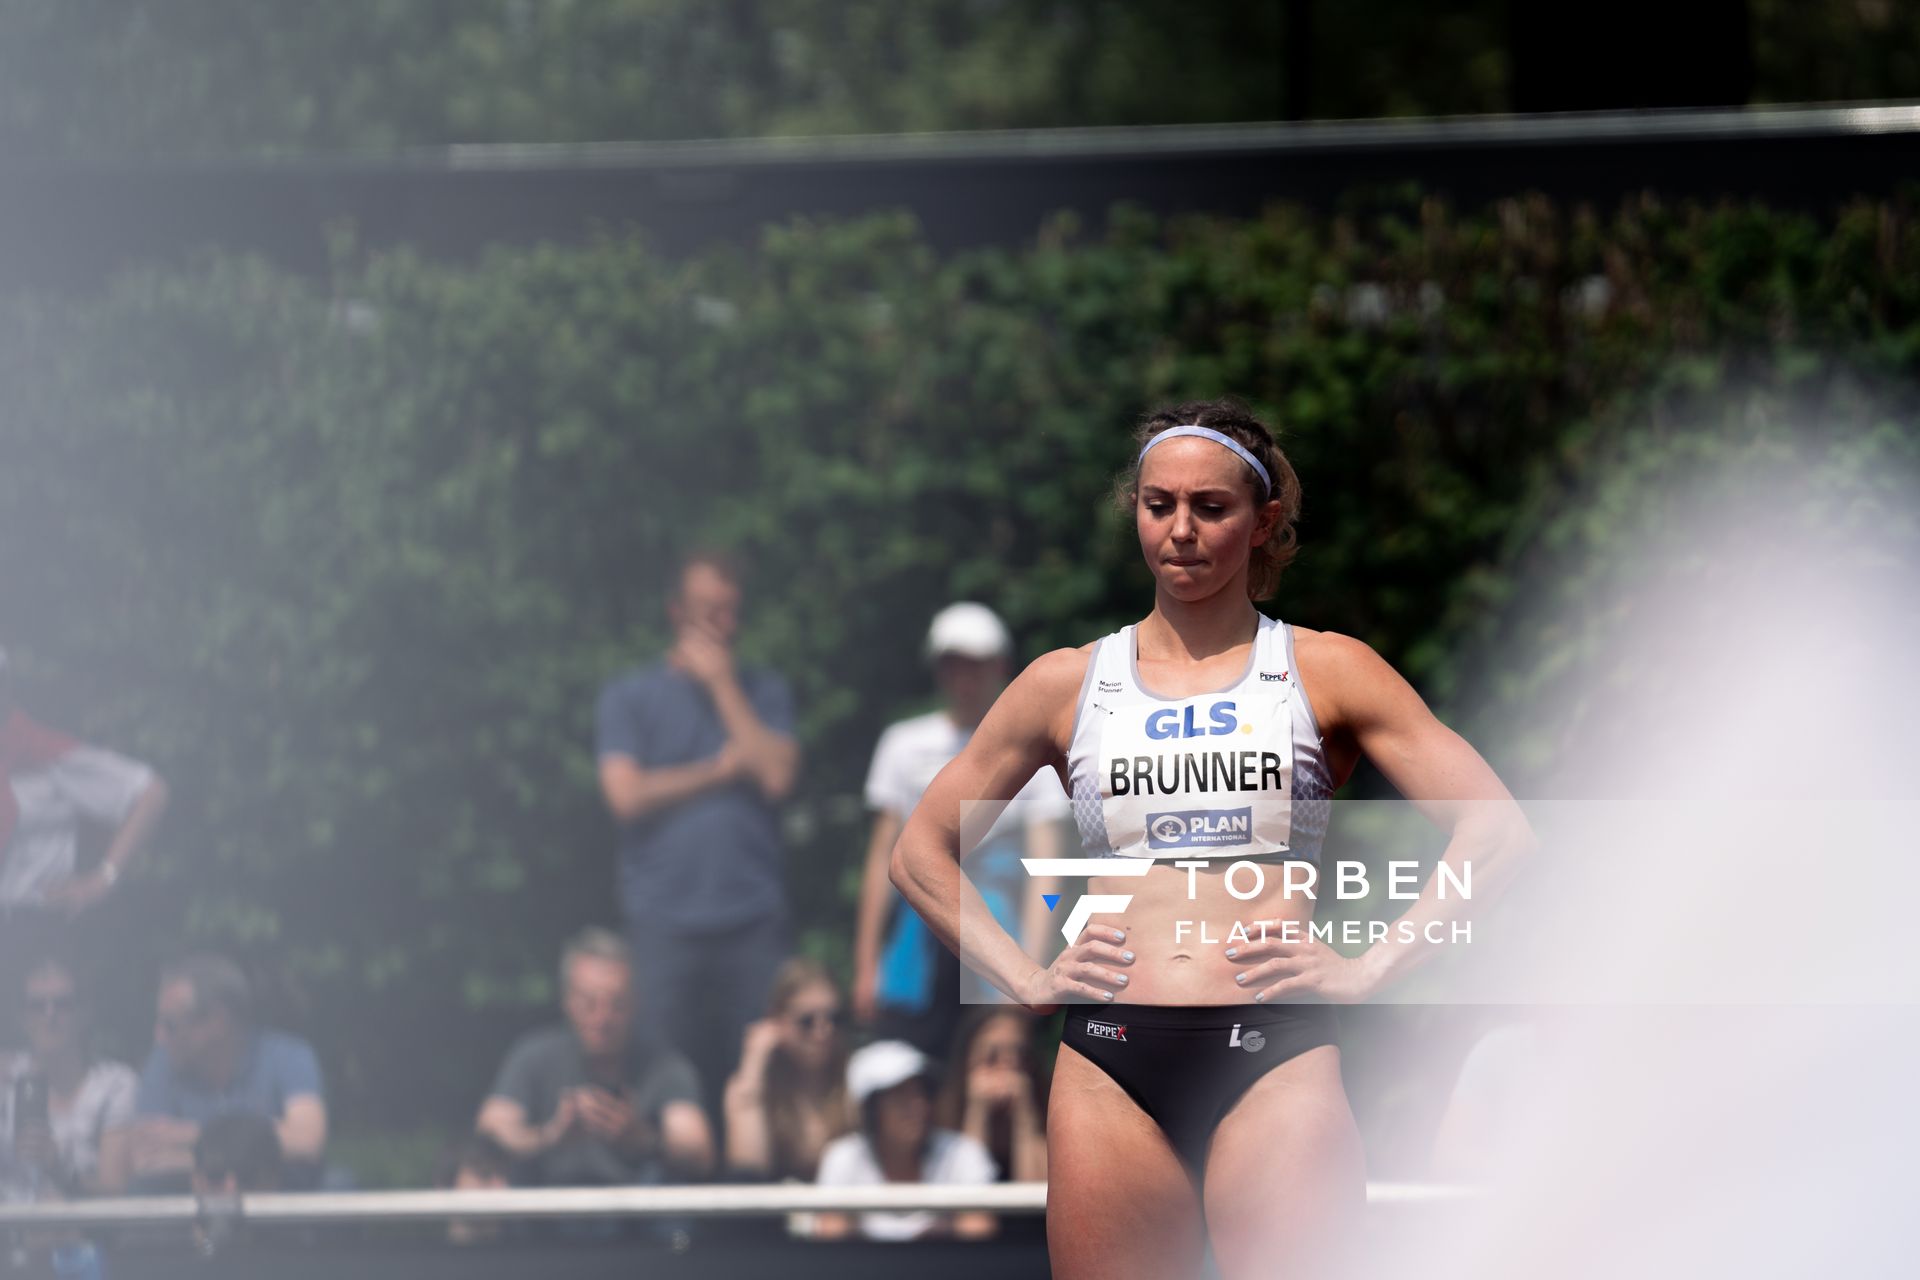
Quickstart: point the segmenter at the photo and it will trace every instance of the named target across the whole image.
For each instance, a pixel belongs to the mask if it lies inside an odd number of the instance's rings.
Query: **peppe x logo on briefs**
[[[1085,1025],[1090,1036],[1126,1043],[1126,1025],[1100,1022],[1089,1019]]]

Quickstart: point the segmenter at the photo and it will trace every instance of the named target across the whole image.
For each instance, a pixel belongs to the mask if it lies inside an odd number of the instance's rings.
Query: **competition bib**
[[[1265,688],[1248,683],[1228,692],[1172,701],[1131,699],[1110,705],[1100,733],[1097,765],[1103,814],[1112,850],[1130,856],[1165,858],[1242,857],[1286,851],[1290,848],[1294,765],[1289,682]]]

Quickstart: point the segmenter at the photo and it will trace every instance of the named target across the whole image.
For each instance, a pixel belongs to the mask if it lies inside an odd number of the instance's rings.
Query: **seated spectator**
[[[775,979],[767,1017],[748,1025],[740,1065],[725,1089],[726,1152],[728,1172],[740,1178],[813,1181],[826,1142],[852,1128],[845,1085],[847,1051],[843,1031],[845,1016],[837,989],[824,967],[798,956],[786,962]]]
[[[281,1149],[274,1122],[258,1112],[242,1111],[216,1115],[203,1124],[193,1146],[192,1191],[196,1196],[225,1195],[275,1191],[281,1189],[284,1169]]]
[[[201,1200],[282,1190],[285,1167],[274,1121],[255,1111],[234,1111],[214,1115],[201,1126],[193,1145],[190,1190]],[[231,1260],[248,1239],[238,1216],[232,1213],[203,1214],[193,1225],[194,1248],[205,1258],[220,1254]]]
[[[506,1150],[490,1138],[474,1132],[442,1153],[435,1172],[435,1186],[441,1189],[467,1191],[507,1189],[511,1184],[512,1158]],[[497,1219],[455,1219],[448,1221],[448,1242],[457,1245],[472,1245],[492,1242],[503,1237],[507,1223]]]
[[[560,969],[566,1023],[526,1034],[512,1047],[476,1120],[476,1128],[516,1157],[515,1182],[542,1186],[639,1184],[704,1177],[713,1170],[714,1146],[692,1064],[670,1046],[637,1044],[632,1035],[636,1001],[632,966],[626,945],[618,935],[598,928],[582,931],[564,949]]]
[[[310,1187],[318,1183],[327,1134],[327,1117],[319,1065],[313,1050],[303,1039],[253,1025],[250,987],[237,965],[224,957],[202,954],[179,962],[163,970],[157,1003],[155,1046],[141,1077],[131,1141],[132,1170],[137,1190],[163,1192],[184,1188],[202,1125],[228,1112],[248,1112],[272,1121],[285,1165],[283,1182],[290,1187]]]
[[[1002,1181],[1045,1181],[1047,1170],[1046,1121],[1039,1066],[1034,1051],[1031,1016],[1018,1008],[976,1009],[957,1037],[955,1054],[937,1110],[938,1124],[969,1136],[985,1147],[996,1163]]]
[[[880,1041],[853,1052],[847,1068],[848,1092],[860,1115],[861,1128],[829,1143],[822,1155],[816,1184],[824,1186],[872,1186],[886,1183],[991,1184],[997,1173],[988,1151],[972,1137],[933,1126],[929,1058],[905,1041]],[[993,1215],[982,1211],[945,1215],[927,1211],[907,1212],[865,1212],[859,1215],[858,1233],[873,1240],[903,1240],[946,1235],[972,1239],[993,1234],[998,1226]],[[846,1213],[821,1213],[816,1220],[815,1235],[832,1238],[852,1234],[856,1228]]]
[[[442,1152],[436,1166],[435,1187],[449,1190],[490,1190],[505,1189],[511,1186],[512,1157],[498,1142],[477,1132],[465,1136]]]
[[[20,975],[26,1052],[0,1054],[0,1149],[11,1149],[18,1160],[39,1170],[41,1184],[64,1195],[115,1194],[126,1189],[129,1165],[129,1126],[133,1120],[137,1078],[131,1067],[96,1055],[91,1049],[89,1020],[73,964],[50,953],[28,962]],[[15,1114],[14,1100],[29,1093],[22,1081],[35,1077],[34,1093],[44,1099],[44,1112],[36,1118]]]

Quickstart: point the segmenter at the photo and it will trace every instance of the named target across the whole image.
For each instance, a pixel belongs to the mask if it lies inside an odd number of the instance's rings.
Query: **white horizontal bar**
[[[1020,860],[1030,876],[1081,876],[1092,877],[1115,876],[1144,876],[1156,865],[1152,860],[1135,858],[1024,858]]]
[[[965,1186],[901,1184],[867,1187],[833,1187],[794,1183],[741,1185],[716,1184],[648,1187],[278,1193],[210,1200],[204,1207],[192,1197],[118,1198],[0,1206],[0,1228],[55,1225],[93,1227],[186,1223],[226,1211],[253,1223],[359,1224],[466,1219],[544,1219],[618,1217],[779,1215],[784,1213],[880,1210],[985,1211],[1020,1214],[1045,1213],[1047,1185],[1043,1181]],[[1374,1182],[1367,1187],[1370,1205],[1401,1205],[1456,1200],[1481,1194],[1470,1187]]]
[[[1045,129],[590,143],[487,143],[415,148],[383,161],[390,166],[463,169],[632,168],[795,163],[1042,159],[1059,160],[1104,156],[1195,153],[1268,153],[1557,143],[1572,144],[1910,133],[1920,131],[1920,103],[1891,103],[1671,109],[1149,126],[1097,126]]]

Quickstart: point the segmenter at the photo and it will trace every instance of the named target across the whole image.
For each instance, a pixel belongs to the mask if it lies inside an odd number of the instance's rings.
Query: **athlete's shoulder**
[[[1320,631],[1294,626],[1294,650],[1302,681],[1314,686],[1313,696],[1325,722],[1345,722],[1365,717],[1389,703],[1408,697],[1419,698],[1404,677],[1366,641],[1334,631]]]
[[[1288,624],[1292,629],[1296,656],[1303,662],[1318,660],[1321,665],[1334,666],[1366,665],[1369,661],[1385,661],[1365,641],[1335,631],[1314,629],[1295,624]]]
[[[1048,651],[1035,658],[1016,679],[1027,686],[1028,692],[1039,695],[1060,694],[1077,698],[1098,641],[1076,647],[1065,647]]]
[[[1055,649],[1037,656],[1012,680],[997,701],[989,719],[1021,736],[1040,733],[1061,742],[1073,721],[1092,655],[1093,645],[1086,646]]]

